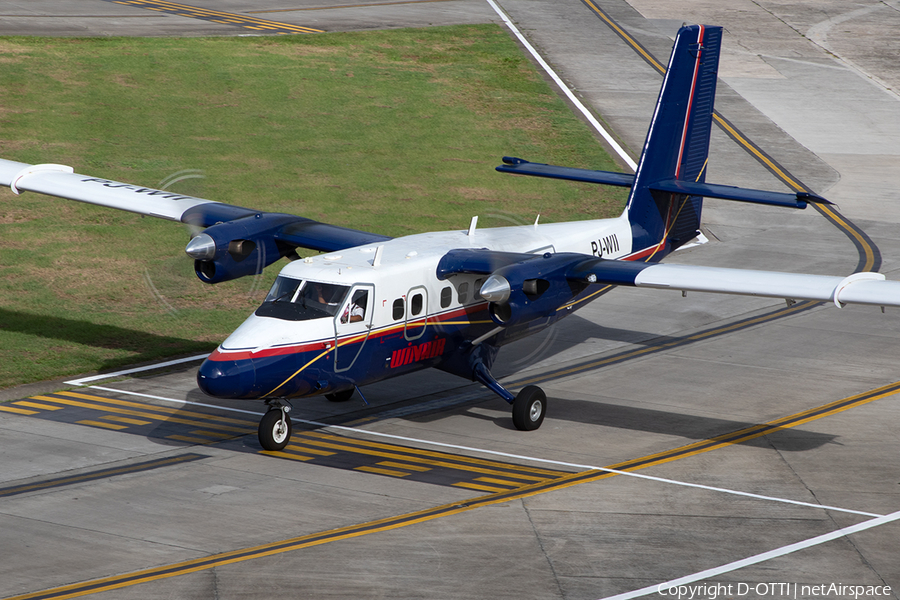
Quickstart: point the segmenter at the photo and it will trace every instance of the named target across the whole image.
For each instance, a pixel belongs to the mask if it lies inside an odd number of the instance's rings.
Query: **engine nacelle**
[[[492,320],[500,326],[509,327],[552,316],[557,310],[586,288],[586,283],[570,281],[565,275],[571,265],[572,255],[567,253],[547,254],[500,268],[493,273],[483,284],[481,290],[482,297],[489,301],[489,312]]]
[[[284,256],[291,249],[279,246],[275,239],[275,234],[285,225],[299,219],[290,215],[270,213],[259,213],[210,226],[202,233],[192,238],[185,249],[186,254],[195,259],[195,271],[199,279],[205,283],[213,284],[259,273],[266,267]]]

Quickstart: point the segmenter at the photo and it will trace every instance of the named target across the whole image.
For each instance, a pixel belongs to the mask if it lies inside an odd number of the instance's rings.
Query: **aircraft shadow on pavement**
[[[513,375],[519,370],[533,366],[544,360],[574,347],[596,340],[616,342],[638,346],[655,346],[666,347],[688,343],[688,337],[662,335],[650,332],[604,326],[576,314],[570,316],[544,331],[504,347],[500,352],[497,362],[494,367],[495,375],[502,377]]]
[[[553,397],[548,397],[548,419],[573,422],[597,426],[596,436],[603,436],[603,428],[614,428],[646,433],[681,437],[693,441],[701,441],[747,429],[760,423],[708,417],[599,402]],[[753,447],[775,447],[784,451],[809,451],[834,442],[837,436],[793,428],[773,428],[771,432],[762,437],[736,442],[738,444]],[[480,414],[470,410],[471,405],[458,410],[471,418],[493,421],[498,427],[511,430],[515,429],[510,415],[497,416]],[[436,411],[408,417],[410,421],[421,423],[435,422],[447,414]],[[496,408],[505,409],[503,403],[497,399]]]
[[[421,449],[409,444],[387,440],[367,440],[297,422],[289,444],[281,452],[269,453],[272,459],[366,473],[446,486],[469,488],[478,491],[505,491],[567,475],[570,471],[522,466],[514,462],[475,460],[463,454],[447,453],[432,449]],[[132,433],[145,435],[150,441],[167,446],[189,446],[203,454],[198,445],[214,445],[216,449],[239,453],[260,454],[263,450],[257,439],[254,422],[243,418],[230,418],[226,421],[221,420],[223,416],[207,409],[199,411],[194,407],[186,407],[170,414],[143,430],[133,429]],[[490,482],[485,481],[486,474],[491,476]]]
[[[551,420],[573,422],[596,427],[596,436],[602,436],[610,428],[684,438],[692,442],[706,440],[748,429],[759,423],[700,416],[655,409],[556,397],[549,397]],[[224,420],[222,412],[188,406],[162,416],[149,426],[130,428],[127,432],[145,436],[149,440],[166,446],[210,445],[242,452],[257,452],[261,450],[256,438],[257,416],[229,414]],[[506,405],[499,398],[493,398],[486,392],[461,403],[398,417],[411,422],[427,424],[454,415],[493,422],[499,428],[515,430]],[[294,439],[322,428],[300,422],[304,420],[352,424],[361,418],[368,422],[378,421],[380,416],[396,410],[396,403],[350,411],[323,418],[321,410],[328,405],[309,398],[310,404],[296,403],[292,414],[295,418]],[[776,428],[763,436],[751,439],[737,438],[736,444],[795,452],[809,451],[834,442],[837,436],[793,428]],[[503,415],[479,413],[471,409],[476,406],[501,410]],[[527,437],[541,436],[539,432],[518,433]],[[416,407],[411,401],[407,406]]]

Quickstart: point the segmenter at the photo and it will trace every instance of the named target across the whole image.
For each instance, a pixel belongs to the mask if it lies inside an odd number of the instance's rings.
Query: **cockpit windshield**
[[[270,290],[264,302],[292,301],[295,294],[302,283],[302,280],[295,279],[279,276]]]
[[[255,312],[256,316],[270,317],[293,321],[304,320],[335,316],[346,296],[350,288],[346,286],[290,278],[282,276],[278,276],[262,305]]]

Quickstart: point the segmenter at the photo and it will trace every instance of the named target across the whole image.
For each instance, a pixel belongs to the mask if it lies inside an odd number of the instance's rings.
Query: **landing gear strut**
[[[278,451],[284,449],[290,440],[292,429],[291,421],[288,414],[292,406],[286,401],[281,399],[266,400],[266,403],[270,408],[260,421],[258,432],[258,440],[265,451]]]
[[[486,365],[482,362],[476,362],[473,371],[474,378],[496,393],[502,398],[512,405],[512,416],[515,427],[521,431],[530,431],[538,429],[542,424],[547,408],[547,397],[541,388],[531,385],[524,388],[515,396],[500,384],[492,375]]]

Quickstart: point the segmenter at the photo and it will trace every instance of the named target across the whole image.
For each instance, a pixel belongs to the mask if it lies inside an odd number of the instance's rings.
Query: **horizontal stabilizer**
[[[565,167],[529,162],[520,158],[510,157],[503,157],[504,165],[496,167],[496,171],[509,173],[600,184],[612,185],[624,187],[632,187],[634,180],[634,175],[630,174]]]
[[[653,182],[647,187],[651,190],[695,196],[802,209],[810,202],[822,204],[834,204],[824,198],[807,192],[788,193],[760,190],[723,185],[672,179]],[[530,162],[520,158],[503,157],[504,164],[495,168],[501,172],[624,187],[632,187],[636,176],[630,174],[566,167]]]
[[[825,204],[832,204],[831,202],[819,196],[805,192],[791,193],[767,191],[743,188],[738,187],[670,179],[651,183],[648,189],[687,195],[738,201],[802,209],[810,202]]]

